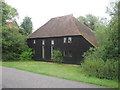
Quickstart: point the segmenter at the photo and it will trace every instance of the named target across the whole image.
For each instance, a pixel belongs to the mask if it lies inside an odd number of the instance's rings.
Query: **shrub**
[[[53,57],[51,58],[53,62],[58,63],[63,63],[63,61],[62,54],[60,50],[53,50]]]
[[[20,57],[20,61],[28,61],[32,60],[33,55],[32,50],[33,49],[28,49],[28,50],[21,53]]]
[[[19,57],[20,55],[24,50],[25,52],[28,47],[26,41],[26,36],[20,34],[18,30],[19,29],[14,28],[2,27],[2,60],[5,61],[19,61]]]
[[[103,61],[102,59],[96,59],[98,60],[94,59],[88,59],[84,61],[85,62],[81,64],[82,68],[82,69],[88,76],[92,76],[104,79],[118,79],[118,61],[110,60]]]

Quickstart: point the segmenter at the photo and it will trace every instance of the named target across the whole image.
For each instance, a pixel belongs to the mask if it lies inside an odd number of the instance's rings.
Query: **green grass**
[[[2,62],[0,60],[0,66],[2,66]]]
[[[2,65],[0,62],[0,65],[7,67],[14,68],[27,71],[39,74],[47,75],[48,76],[52,76],[60,78],[64,78],[64,79],[77,81],[89,83],[98,85],[112,88],[118,88],[118,82],[114,80],[99,79],[99,78],[92,77],[88,77],[82,72],[81,71],[81,67],[79,66],[66,65],[62,64],[58,64],[45,62],[31,61],[28,62],[28,61],[24,62],[2,62]]]

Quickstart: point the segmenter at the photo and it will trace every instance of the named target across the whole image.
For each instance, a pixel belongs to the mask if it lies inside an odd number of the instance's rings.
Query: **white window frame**
[[[51,40],[51,45],[54,45],[54,40]]]
[[[68,38],[64,37],[64,43],[67,43],[67,39]]]
[[[36,41],[34,39],[33,44],[36,44]]]
[[[42,45],[45,45],[45,40],[42,40]]]
[[[72,37],[68,37],[68,43],[72,43]]]

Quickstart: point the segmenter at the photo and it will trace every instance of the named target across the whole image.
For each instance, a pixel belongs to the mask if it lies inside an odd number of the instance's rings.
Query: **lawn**
[[[81,71],[81,67],[79,66],[75,66],[62,64],[58,64],[45,62],[33,61],[28,61],[30,62],[26,61],[28,62],[2,62],[2,65],[0,61],[0,65],[7,67],[14,68],[27,71],[39,74],[47,75],[48,76],[52,76],[60,78],[64,78],[64,79],[77,81],[89,83],[98,85],[112,88],[118,88],[118,82],[114,80],[99,79],[94,77],[88,77]]]

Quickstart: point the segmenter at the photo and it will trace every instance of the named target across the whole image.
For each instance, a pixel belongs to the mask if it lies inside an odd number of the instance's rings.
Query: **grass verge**
[[[48,76],[52,76],[60,78],[63,78],[68,80],[72,80],[76,81],[89,83],[93,84],[107,87],[112,88],[118,88],[118,82],[114,80],[99,79],[99,78],[92,77],[88,77],[82,72],[81,71],[81,67],[79,66],[75,66],[60,64],[50,63],[46,62],[32,61],[28,61],[24,62],[4,62],[0,63],[0,65],[7,67],[14,68],[27,71],[39,74],[47,75]]]
[[[2,66],[2,61],[0,61],[0,66]]]

